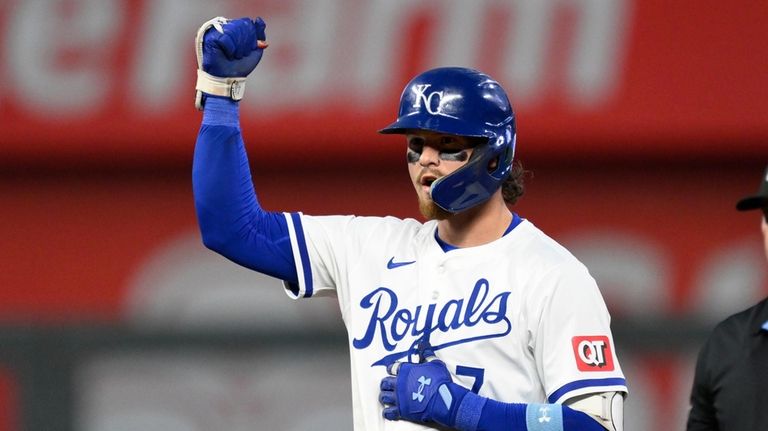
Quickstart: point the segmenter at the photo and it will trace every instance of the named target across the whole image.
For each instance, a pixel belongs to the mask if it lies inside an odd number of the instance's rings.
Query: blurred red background
[[[596,276],[616,322],[699,319],[707,326],[768,293],[758,214],[737,214],[735,201],[756,189],[768,158],[768,52],[768,2],[695,1],[443,2],[274,1],[8,0],[0,4],[0,215],[0,323],[7,326],[132,325],[145,317],[135,309],[185,296],[164,296],[168,289],[219,289],[194,278],[183,262],[219,263],[220,259],[199,249],[191,190],[191,157],[201,114],[193,109],[195,59],[192,42],[198,25],[212,16],[263,15],[270,47],[249,83],[242,106],[242,122],[260,200],[267,210],[418,217],[405,168],[402,142],[375,132],[394,118],[401,88],[414,73],[438,65],[463,65],[488,71],[508,90],[518,116],[518,157],[532,173],[526,195],[514,209],[571,249]],[[626,358],[634,374],[654,383],[638,383],[638,397],[660,413],[674,398],[676,421],[653,429],[680,429],[692,365],[692,352],[637,352]],[[0,377],[0,430],[16,429],[19,385],[5,371]],[[628,421],[639,427],[658,415],[628,411]],[[210,312],[226,315],[237,300]]]

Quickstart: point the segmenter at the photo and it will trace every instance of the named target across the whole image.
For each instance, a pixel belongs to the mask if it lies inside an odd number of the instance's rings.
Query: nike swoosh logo
[[[409,265],[415,263],[415,261],[394,262],[394,257],[393,257],[388,261],[387,266],[388,269],[392,269],[403,266]]]

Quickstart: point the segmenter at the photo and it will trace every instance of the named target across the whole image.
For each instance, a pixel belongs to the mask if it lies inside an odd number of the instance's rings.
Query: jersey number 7
[[[474,382],[471,389],[472,392],[477,394],[482,385],[484,381],[484,368],[479,368],[457,365],[456,370],[456,376],[466,376],[474,378]]]

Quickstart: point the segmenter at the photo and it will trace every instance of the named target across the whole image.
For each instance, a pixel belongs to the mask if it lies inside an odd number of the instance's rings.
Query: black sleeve
[[[703,346],[698,356],[690,399],[691,406],[687,423],[687,431],[718,431],[718,426],[714,404],[714,397],[712,381],[712,374],[710,368],[713,362],[711,357],[712,351],[712,337]]]

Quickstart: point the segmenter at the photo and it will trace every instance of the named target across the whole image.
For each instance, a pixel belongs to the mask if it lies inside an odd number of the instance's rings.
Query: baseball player
[[[266,44],[264,20],[214,18],[200,28],[196,42],[198,58],[197,107],[204,111],[194,155],[193,180],[196,209],[204,245],[241,265],[284,280],[286,292],[293,298],[336,297],[347,329],[351,363],[354,429],[359,430],[404,430],[439,429],[476,430],[622,430],[623,401],[627,388],[614,348],[607,309],[593,278],[573,255],[509,208],[522,193],[521,168],[513,162],[516,140],[515,116],[504,89],[485,73],[463,68],[437,68],[416,76],[403,90],[397,119],[380,133],[405,135],[407,166],[426,222],[390,217],[324,216],[264,211],[255,195],[239,125],[238,102],[243,96],[245,79],[261,60]]]

